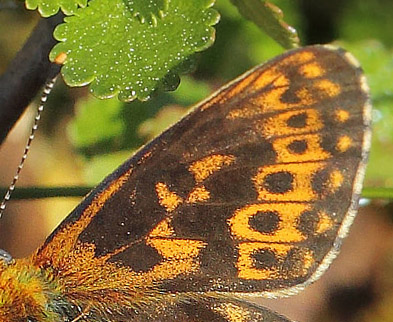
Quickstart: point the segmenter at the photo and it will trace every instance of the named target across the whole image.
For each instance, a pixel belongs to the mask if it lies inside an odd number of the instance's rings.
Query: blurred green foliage
[[[392,78],[393,72],[393,51],[389,49],[379,40],[370,40],[349,42],[349,41],[338,43],[354,54],[360,62],[366,74],[371,92],[371,97],[374,109],[373,112],[373,131],[372,148],[366,175],[366,185],[377,187],[393,187],[393,88],[393,82],[388,81]]]

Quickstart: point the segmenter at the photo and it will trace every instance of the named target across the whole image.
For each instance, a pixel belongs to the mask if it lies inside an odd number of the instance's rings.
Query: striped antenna
[[[0,219],[6,207],[6,204],[10,198],[13,191],[14,191],[17,180],[18,181],[20,173],[22,169],[26,159],[36,132],[40,118],[44,108],[44,106],[47,100],[48,96],[53,88],[57,78],[57,76],[50,80],[46,83],[41,96],[40,101],[31,131],[30,135],[27,142],[21,161],[13,178],[12,182],[9,187],[0,205]]]

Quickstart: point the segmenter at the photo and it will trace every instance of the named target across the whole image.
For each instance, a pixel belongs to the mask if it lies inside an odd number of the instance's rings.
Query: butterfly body
[[[321,275],[338,252],[339,245],[346,234],[356,212],[370,139],[370,108],[364,76],[352,57],[343,51],[321,45],[294,50],[252,70],[220,90],[198,106],[184,118],[140,150],[100,184],[63,222],[31,257],[2,264],[0,270],[0,311],[0,321],[25,321],[28,317],[33,321],[226,321],[288,321],[279,315],[245,301],[244,296],[250,293],[267,297],[283,296],[296,293]],[[25,275],[33,276],[28,289],[37,281],[40,297],[19,304],[27,311],[15,319],[17,308],[6,309],[13,300],[12,283],[5,283],[5,276],[23,280]]]

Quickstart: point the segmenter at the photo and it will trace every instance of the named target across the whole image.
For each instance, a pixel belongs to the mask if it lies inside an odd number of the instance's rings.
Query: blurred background
[[[217,0],[216,8],[221,14],[221,20],[216,27],[216,40],[213,46],[198,55],[195,72],[181,77],[181,84],[175,92],[161,93],[148,102],[119,103],[116,99],[100,101],[88,95],[86,88],[69,88],[59,80],[48,102],[36,139],[18,185],[23,186],[62,186],[95,185],[127,158],[142,144],[148,141],[187,112],[188,108],[227,82],[254,66],[285,51],[253,24],[242,17],[228,0]],[[334,42],[350,51],[359,59],[369,80],[374,108],[373,144],[365,183],[365,187],[393,188],[393,31],[393,0],[328,0],[283,0],[272,2],[283,10],[286,21],[297,29],[303,45]],[[387,200],[365,200],[339,256],[325,275],[299,295],[279,300],[256,300],[293,319],[304,322],[319,321],[393,321],[393,205]],[[15,257],[26,256],[42,243],[48,235],[82,199],[69,197],[34,200],[14,200],[8,203],[6,212],[0,222],[0,248],[7,250]],[[26,11],[20,1],[0,0],[0,75],[27,38],[40,17],[36,12]],[[0,149],[0,187],[8,186],[20,161],[37,105],[37,101],[31,105]]]

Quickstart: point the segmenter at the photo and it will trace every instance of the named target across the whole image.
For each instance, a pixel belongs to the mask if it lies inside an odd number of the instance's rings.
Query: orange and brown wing
[[[235,298],[217,298],[201,297],[199,298],[192,298],[182,301],[165,301],[154,306],[146,310],[137,312],[138,313],[130,316],[128,321],[142,321],[140,322],[151,321],[180,322],[204,322],[208,321],[221,322],[254,322],[258,321],[277,322],[291,322],[288,319],[264,307]]]
[[[370,139],[370,108],[364,76],[352,57],[344,51],[321,46],[315,46],[293,50],[242,76],[198,106],[188,115],[142,149],[103,182],[71,213],[34,256],[33,261],[41,267],[52,267],[67,284],[68,296],[76,301],[94,294],[99,301],[115,297],[120,307],[136,307],[169,293],[196,292],[232,292],[289,293],[320,276],[337,252],[341,239],[345,236],[356,211]]]

